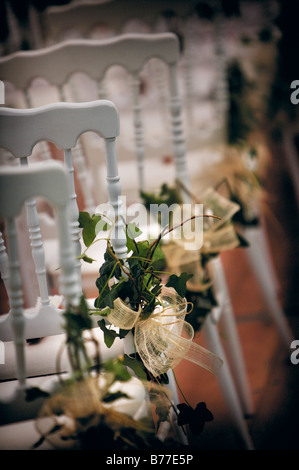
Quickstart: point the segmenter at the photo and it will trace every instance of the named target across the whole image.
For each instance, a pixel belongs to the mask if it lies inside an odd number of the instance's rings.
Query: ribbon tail
[[[184,359],[189,361],[207,370],[215,375],[219,372],[223,364],[223,360],[221,358],[210,351],[197,344],[192,342],[190,346],[186,352],[185,351]]]

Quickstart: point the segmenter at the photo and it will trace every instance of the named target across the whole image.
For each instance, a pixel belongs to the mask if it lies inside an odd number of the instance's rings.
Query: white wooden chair
[[[41,49],[36,51],[20,51],[4,57],[0,59],[0,72],[1,78],[5,83],[6,92],[5,101],[6,106],[16,108],[27,108],[45,105],[52,102],[65,101],[77,101],[71,94],[68,84],[68,79],[72,74],[81,69],[81,64],[77,65],[71,63],[68,52],[54,51],[45,49]],[[74,163],[76,170],[76,176],[78,179],[83,196],[82,207],[89,211],[93,211],[96,205],[90,183],[84,157],[79,143],[77,143],[74,150]],[[52,153],[46,141],[39,144],[39,152],[40,158],[45,159],[52,158]]]
[[[293,339],[293,333],[281,306],[278,300],[278,283],[269,245],[265,231],[265,224],[264,217],[261,207],[257,213],[256,207],[253,209],[255,213],[253,218],[257,217],[260,223],[251,225],[249,223],[240,227],[249,244],[246,253],[251,267],[258,283],[267,306],[269,314],[278,331],[285,348],[287,352]],[[221,142],[225,146],[227,142],[227,127],[226,122],[228,114],[228,99],[227,80],[225,71],[227,66],[229,54],[227,48],[224,35],[224,23],[223,18],[219,15],[216,32],[215,40],[218,59],[218,66],[217,70],[218,82],[217,92],[218,100],[218,109],[220,125]],[[293,149],[289,146],[290,142],[285,135],[284,144],[288,150],[287,153],[289,159],[292,160],[293,153]],[[298,175],[298,166],[294,165],[294,159],[293,162],[288,162],[295,179]],[[226,158],[221,155],[221,149],[219,155],[221,159]],[[222,174],[220,179],[226,176]]]
[[[123,192],[131,201],[138,197],[140,188],[127,178],[128,174],[135,172],[137,181],[143,182],[144,158],[143,133],[141,117],[142,111],[138,92],[140,85],[139,73],[144,63],[155,55],[166,63],[170,69],[179,59],[179,51],[173,34],[167,34],[145,35],[138,36],[142,46],[138,54],[135,45],[135,34],[130,34],[105,40],[73,40],[36,51],[22,52],[0,59],[0,77],[6,83],[13,83],[16,91],[21,91],[21,96],[17,100],[15,91],[8,95],[9,105],[17,107],[30,107],[58,100],[82,101],[82,89],[78,89],[78,84],[84,87],[85,81],[73,84],[71,88],[67,86],[68,79],[79,71],[83,71],[86,77],[91,77],[95,84],[101,83],[108,69],[116,64],[131,74],[133,82],[133,93],[131,103],[134,113],[129,115],[131,124],[136,123],[136,131],[137,153],[139,161],[139,176],[136,174],[134,141],[127,149],[123,157],[124,146],[116,147],[122,160],[130,157],[131,162],[127,161],[119,163],[119,169],[123,184]],[[96,136],[84,135],[81,140],[83,144],[76,145],[73,154],[75,173],[80,181],[84,196],[84,207],[91,212],[97,203],[105,201],[104,184],[98,184],[105,172],[100,163],[98,157],[101,144]],[[155,177],[147,180],[154,180],[151,189],[167,179],[169,168],[158,156],[162,156],[171,151],[170,139],[164,138],[164,146],[154,144],[149,146],[148,153],[158,155],[155,160],[160,171],[155,171]],[[50,254],[47,258],[47,268],[55,282],[57,264],[57,255],[55,258],[55,239],[46,243]],[[37,76],[44,78],[56,89],[29,87]],[[90,276],[96,275],[94,266],[85,265],[82,269],[82,282],[89,282]],[[122,140],[126,144],[128,140],[126,114],[122,114]],[[44,141],[41,152],[44,159],[51,156],[47,145]],[[85,90],[85,98],[92,99],[99,97],[93,91]],[[175,129],[175,108],[173,113],[174,132],[178,133],[178,140],[180,131]],[[151,134],[146,140],[147,147],[153,140]],[[175,107],[175,95],[178,91],[174,90],[173,105]],[[153,122],[159,116],[159,112],[153,116]],[[152,117],[149,113],[148,126],[152,121]],[[87,161],[91,171],[88,176]],[[157,182],[157,172],[161,181]],[[74,208],[74,221],[77,216]],[[151,161],[150,172],[154,164]],[[66,165],[72,165],[69,160]],[[91,189],[92,185],[94,189],[93,195]],[[82,152],[83,146],[86,156]],[[188,162],[192,165],[193,159]]]
[[[1,215],[7,222],[5,233],[8,245],[8,254],[2,249],[3,266],[8,266],[7,284],[11,308],[10,312],[1,319],[0,339],[5,343],[6,363],[1,366],[1,379],[3,383],[0,390],[1,421],[4,425],[0,429],[2,446],[25,446],[24,439],[20,443],[16,442],[23,430],[30,437],[34,436],[34,417],[42,401],[36,400],[30,406],[26,405],[25,395],[27,387],[43,384],[45,388],[53,386],[40,376],[55,374],[55,361],[63,340],[63,328],[60,309],[52,313],[41,311],[23,311],[21,282],[14,219],[20,211],[23,203],[29,200],[31,204],[35,196],[45,196],[59,211],[58,227],[59,239],[62,246],[60,250],[60,262],[62,285],[61,291],[66,303],[71,300],[76,301],[82,292],[81,285],[76,264],[76,248],[69,225],[70,211],[70,193],[72,189],[72,179],[62,163],[47,161],[29,165],[7,166],[0,167],[1,193]],[[35,144],[45,137],[67,151],[74,146],[80,134],[89,130],[97,132],[106,139],[107,189],[110,204],[113,208],[116,219],[111,239],[113,248],[119,258],[126,258],[127,252],[122,215],[122,202],[115,150],[115,141],[119,131],[119,122],[117,110],[110,101],[97,101],[86,103],[60,103],[27,110],[14,110],[5,108],[0,111],[1,130],[0,145],[18,157],[23,158],[31,153]],[[103,358],[115,357],[124,352],[129,353],[134,351],[132,335],[129,333],[123,341],[118,341],[109,351],[103,345],[103,336],[97,327],[94,331],[98,339],[102,342],[101,351]],[[31,345],[35,350],[35,354],[23,340],[46,336],[39,345]],[[69,371],[69,363],[63,360],[61,372]],[[17,359],[14,365],[12,344],[16,345]],[[179,402],[175,387],[171,384],[175,403]],[[137,403],[144,394],[143,385],[138,392]],[[15,430],[18,437],[9,443],[6,436],[10,439]],[[41,249],[40,238],[36,224],[35,233]],[[21,427],[15,427],[12,423],[22,420]]]
[[[116,0],[110,0],[108,1],[88,1],[73,3],[61,6],[50,6],[43,12],[44,40],[47,44],[64,40],[72,34],[76,37],[87,38],[96,33],[96,27],[100,25],[103,29],[103,33],[116,35],[123,34],[130,21],[134,21],[140,23],[151,32],[155,32],[159,22],[169,12],[177,16],[178,22],[182,23],[185,18],[189,16],[192,6],[197,1],[181,2],[176,2],[169,0],[153,0],[150,6],[146,0],[137,1],[129,0],[125,6],[122,1]]]
[[[17,395],[21,395],[26,387],[26,377],[31,375],[30,369],[26,372],[25,359],[25,345],[24,340],[39,337],[63,333],[61,310],[51,312],[39,311],[24,312],[22,304],[22,285],[19,270],[20,264],[16,239],[15,219],[26,200],[30,200],[38,194],[42,194],[51,200],[57,209],[59,227],[61,267],[61,293],[66,302],[72,302],[76,305],[80,291],[79,280],[75,270],[74,246],[70,238],[70,234],[67,222],[68,216],[67,208],[69,203],[69,182],[66,176],[65,168],[57,162],[51,162],[47,165],[38,164],[32,167],[1,167],[1,216],[5,221],[5,233],[7,241],[7,262],[9,273],[7,284],[9,289],[10,310],[5,316],[1,317],[1,340],[6,343],[13,340],[16,350],[16,370],[10,370],[10,376],[5,376],[5,371],[1,370],[1,376],[2,380],[14,378],[18,379]],[[6,365],[11,366],[12,360],[6,350]],[[57,186],[54,191],[53,179],[57,177]],[[9,126],[13,122],[8,116]],[[3,111],[0,118],[3,124]]]
[[[169,104],[171,142],[174,156],[173,175],[169,170],[169,166],[163,173],[158,166],[152,167],[149,176],[145,166],[146,162],[144,144],[142,138],[142,110],[138,94],[139,86],[135,86],[135,131],[138,171],[138,189],[147,189],[146,184],[152,175],[153,181],[157,183],[158,176],[155,175],[160,172],[159,178],[164,178],[164,182],[178,178],[186,187],[190,187],[190,182],[186,153],[181,115],[181,105],[178,87],[177,68],[177,63],[179,56],[179,47],[177,37],[169,32],[161,35],[130,35],[129,40],[126,35],[108,40],[115,48],[115,53],[108,55],[108,61],[107,65],[116,60],[129,70],[134,72],[134,82],[138,80],[138,74],[144,63],[152,57],[157,57],[165,61],[168,66],[169,80]],[[220,310],[207,320],[204,327],[205,336],[210,348],[223,358],[225,357],[218,331],[217,323],[219,316],[223,316],[223,323],[228,339],[227,343],[230,348],[230,366],[233,372],[232,377],[227,361],[219,375],[219,384],[230,413],[231,418],[244,439],[245,445],[251,448],[252,443],[243,419],[243,413],[250,415],[253,411],[252,401],[242,354],[228,289],[225,280],[222,264],[217,259],[216,264],[216,285],[220,300]],[[188,195],[181,193],[185,203],[191,202]],[[125,50],[128,56],[123,60]],[[130,177],[129,184],[135,184]],[[236,380],[236,389],[233,381]],[[132,54],[127,53],[132,49]],[[191,175],[192,166],[189,170]],[[157,227],[153,227],[154,232]],[[125,172],[129,175],[130,171]]]
[[[0,59],[0,74],[7,85],[14,84],[11,93],[7,92],[6,101],[7,106],[19,108],[33,107],[54,102],[71,100],[70,91],[67,86],[67,81],[70,75],[79,69],[76,64],[69,60],[68,48],[64,49],[60,58],[61,51],[32,51],[26,52],[22,51]],[[80,182],[80,186],[84,201],[79,201],[81,210],[86,210],[93,213],[96,205],[92,192],[92,183],[88,173],[85,159],[80,142],[81,136],[72,152],[64,153],[64,160],[69,169],[70,174],[73,174],[72,183],[72,218],[75,232],[78,228],[78,200],[75,193],[76,183],[75,179]],[[47,233],[48,238],[45,242],[47,246],[46,255],[46,265],[52,267],[48,269],[48,275],[52,276],[53,289],[57,288],[57,241],[53,221],[48,214],[44,213],[40,217],[43,232]],[[39,150],[34,149],[35,153],[30,157],[33,159],[48,159],[54,157],[47,141],[39,142]],[[28,291],[26,297],[28,305],[34,306],[36,298]],[[42,78],[47,80],[46,86],[33,83],[36,78]],[[27,276],[29,277],[32,271],[31,260],[28,258],[28,264],[24,263],[27,268]],[[24,257],[28,251],[24,245],[22,252]],[[83,279],[86,279],[85,288],[90,279],[83,275]],[[88,266],[84,266],[83,271],[88,270]],[[31,290],[36,291],[33,286],[29,286]],[[78,252],[81,251],[81,246],[78,245]],[[103,154],[104,148],[100,147]],[[78,64],[80,71],[81,64]]]
[[[137,148],[139,155],[139,175],[136,179],[139,183],[139,189],[144,188],[142,184],[144,168],[144,150],[140,136],[142,136],[142,122],[141,118],[142,114],[139,99],[138,91],[139,87],[138,74],[145,61],[153,57],[164,58],[169,67],[170,91],[171,96],[170,101],[170,105],[172,129],[172,141],[175,159],[175,164],[173,168],[173,178],[169,177],[169,167],[164,168],[163,174],[160,170],[161,183],[168,180],[177,177],[183,181],[186,186],[188,186],[189,176],[186,166],[183,130],[180,118],[180,101],[178,93],[177,73],[176,70],[179,53],[177,38],[171,34],[166,34],[157,36],[131,35],[114,38],[102,42],[102,50],[108,52],[102,54],[102,59],[100,67],[107,68],[107,64],[104,60],[108,60],[108,65],[114,63],[115,59],[125,67],[132,71],[135,79],[134,83],[135,97],[135,111],[136,115],[135,120],[137,124],[136,134]],[[241,378],[241,382],[243,385],[243,393],[246,389],[246,378],[244,375],[244,370],[238,366],[236,376]],[[251,413],[250,400],[247,388],[247,395],[244,399],[246,409],[246,413]],[[122,175],[120,166],[120,174],[123,182],[130,171],[128,171],[128,165],[124,162],[124,170]],[[129,61],[124,61],[124,51],[128,52],[130,46],[133,51]],[[154,175],[153,180],[157,185],[157,168],[154,168]],[[241,354],[234,352],[233,357],[240,358]],[[88,43],[92,44],[92,41],[85,41],[84,46],[87,47]],[[137,49],[137,44],[144,46]],[[120,49],[118,45],[124,42]],[[60,50],[59,45],[54,50]],[[130,184],[135,184],[131,178]],[[230,376],[226,373],[225,378]],[[233,331],[231,327],[231,335]],[[240,367],[240,360],[238,364]]]
[[[20,168],[27,168],[26,159],[31,153],[34,146],[46,133],[51,140],[68,153],[81,133],[91,129],[96,129],[106,141],[107,152],[108,186],[109,199],[114,200],[110,192],[112,186],[117,185],[116,179],[112,177],[112,183],[109,179],[115,170],[114,142],[119,130],[118,115],[115,106],[110,102],[102,101],[83,104],[56,104],[30,110],[14,110],[6,108],[1,110],[1,146],[10,151],[25,164]],[[39,279],[41,302],[35,307],[26,310],[25,315],[34,319],[26,328],[26,339],[32,339],[62,333],[60,316],[61,310],[52,304],[48,292],[43,245],[39,228],[39,221],[34,199],[26,202],[28,206],[31,236],[31,242],[36,263],[36,274]],[[12,341],[13,333],[10,322],[10,313],[1,317],[1,341]],[[7,255],[2,243],[1,258],[1,271],[7,285],[9,297],[10,293]],[[8,379],[16,372],[14,366],[9,360],[2,367],[2,377]],[[68,209],[70,213],[73,197],[73,184],[72,173],[68,171]],[[35,350],[34,345],[30,350],[32,357],[33,375],[41,367],[38,361],[39,349]],[[70,216],[66,219],[75,252],[78,241],[79,230],[77,225],[77,234],[75,238],[69,222]],[[80,265],[76,259],[77,282],[82,293]],[[47,354],[47,342],[54,347],[53,339],[46,339],[41,344],[41,350]],[[54,362],[49,364],[49,372],[53,372]]]
[[[101,67],[106,70],[115,63],[120,64],[133,75],[133,90],[135,136],[138,171],[137,180],[139,189],[148,189],[147,183],[152,179],[152,187],[157,184],[158,176],[161,183],[178,178],[188,188],[190,181],[187,165],[190,161],[189,170],[191,175],[196,164],[194,157],[187,162],[181,115],[181,104],[179,95],[177,71],[177,63],[179,59],[179,47],[177,37],[169,32],[159,35],[142,35],[134,34],[120,36],[102,41],[101,54]],[[139,74],[145,63],[154,57],[166,62],[169,77],[169,92],[170,138],[175,162],[173,168],[154,165],[151,159],[151,166],[146,167],[145,146],[143,139],[143,111],[139,94],[140,85]],[[243,419],[243,412],[249,415],[253,413],[252,402],[239,340],[228,291],[220,262],[217,261],[217,287],[221,300],[223,322],[226,333],[230,340],[226,343],[231,347],[230,362],[237,385],[238,393],[235,388],[231,374],[227,364],[219,374],[220,385],[231,415],[242,434],[247,446],[252,446]],[[204,330],[207,340],[215,352],[220,353],[220,357],[225,357],[216,325],[211,318],[206,322]],[[134,187],[135,182],[130,176],[135,163],[121,161],[118,167],[124,187],[128,184]],[[185,202],[191,202],[184,193]],[[238,394],[239,392],[241,402],[239,402]],[[171,168],[173,175],[169,175]],[[100,52],[100,43],[97,48]],[[88,46],[88,40],[84,45]],[[102,170],[99,175],[101,178]]]
[[[0,195],[1,216],[5,221],[5,228],[8,250],[9,280],[9,289],[11,309],[5,318],[1,318],[0,334],[4,345],[5,363],[0,366],[1,379],[0,396],[1,421],[0,430],[0,449],[5,450],[26,450],[32,448],[40,437],[34,424],[38,411],[44,402],[42,398],[27,402],[26,393],[31,387],[38,387],[47,392],[55,391],[58,381],[56,373],[68,373],[71,369],[70,363],[63,359],[61,372],[55,366],[59,351],[65,341],[62,313],[63,309],[46,316],[41,312],[29,312],[23,309],[22,294],[22,285],[19,271],[20,265],[16,240],[15,219],[25,202],[37,196],[42,196],[48,199],[55,209],[59,236],[60,266],[60,290],[66,305],[78,305],[82,293],[76,270],[75,257],[68,224],[69,210],[69,178],[65,167],[59,162],[49,161],[28,166],[2,167],[0,171],[1,188]],[[25,341],[33,336],[48,335],[44,342],[33,346],[35,352],[29,349]],[[4,110],[1,114],[1,124],[3,124],[3,115],[10,125],[15,122],[16,114],[8,114]],[[51,118],[61,112],[60,107],[40,111]],[[99,333],[99,328],[94,328],[95,336],[100,343],[103,339]],[[116,347],[109,357],[115,357],[122,349]],[[81,110],[71,108],[72,116],[77,110],[83,119]],[[138,401],[141,396],[136,388],[137,396]],[[99,347],[103,353],[103,342]],[[29,116],[28,112],[21,120]],[[46,444],[43,448],[52,448]],[[134,387],[128,393],[133,393]]]
[[[175,60],[177,69],[180,58],[180,50],[173,46],[173,38],[163,41],[163,48],[158,50],[165,33],[142,35],[142,46],[154,52],[129,58],[127,53],[131,48],[131,37],[134,43],[134,34],[127,34],[103,40],[71,40],[35,51],[21,52],[0,59],[0,75],[5,84],[14,84],[12,92],[6,85],[6,105],[16,107],[33,107],[56,101],[86,101],[105,98],[111,99],[118,107],[122,123],[122,131],[117,143],[118,157],[119,161],[132,159],[135,155],[135,141],[138,145],[137,152],[141,160],[144,150],[159,166],[159,170],[155,172],[155,178],[148,178],[147,185],[153,180],[155,181],[151,189],[165,180],[164,173],[169,170],[163,159],[171,154],[172,150],[168,132],[167,110],[165,106],[167,99],[167,89],[162,92],[159,80],[164,84],[164,65],[170,68]],[[99,139],[84,136],[74,149],[74,166],[84,197],[84,206],[89,212],[103,200],[103,194],[97,182],[99,170],[97,155],[98,155]],[[192,167],[191,174],[194,182],[201,168],[196,156],[188,152],[188,162]],[[124,179],[123,193],[133,201],[138,197],[138,192],[132,190],[132,185],[126,185],[126,179]],[[103,84],[106,76],[115,66],[124,73],[120,76],[107,77],[108,90],[103,94]],[[151,84],[149,92],[140,96],[138,92],[142,82],[141,73]],[[132,162],[120,167],[120,172],[136,172],[136,166]],[[44,143],[42,147],[42,158],[49,158],[52,154]],[[37,77],[45,79],[50,86],[34,82]],[[132,82],[132,91],[128,92],[127,81],[130,77]],[[159,78],[152,78],[155,73],[155,68],[159,68]],[[200,157],[210,161],[211,153]],[[122,85],[121,92],[117,92],[118,85]],[[87,162],[92,171],[88,172]],[[143,66],[149,67],[143,71]],[[72,75],[75,80],[69,80]],[[134,120],[137,124],[134,130]],[[141,182],[143,176],[138,177]],[[180,89],[179,83],[175,85]],[[155,180],[160,175],[160,180]],[[101,60],[97,60],[100,54]],[[155,65],[153,70],[152,61]]]
[[[157,13],[168,7],[159,3],[158,8],[156,2],[150,12],[146,7],[142,13],[139,5],[136,11],[132,8],[126,12],[117,6],[117,2],[112,1],[107,4],[96,4],[76,5],[60,7],[51,7],[45,13],[46,22],[49,28],[49,37],[56,41],[63,29],[75,28],[79,36],[87,36],[91,34],[92,27],[98,22],[97,18],[101,18],[100,22],[109,26],[113,34],[119,34],[127,20],[133,17],[140,17],[146,24],[151,25],[148,29],[153,30],[152,26],[157,19]],[[268,249],[265,244],[265,236],[261,228],[244,229],[248,239],[255,239],[247,251],[251,263],[263,292],[273,318],[278,327],[284,344],[288,347],[292,339],[292,334],[279,304],[276,299],[275,286],[275,275]],[[224,137],[221,131],[221,120],[225,112],[226,90],[223,73],[226,62],[226,54],[223,36],[223,19],[219,16],[215,29],[215,35],[217,58],[217,70],[216,77],[218,77],[217,92],[219,106],[218,119],[220,123],[220,141]],[[177,11],[181,21],[192,13],[193,3],[188,5],[189,9],[184,11],[184,7]],[[207,158],[213,158],[213,152],[207,152]],[[133,164],[128,171],[134,171]],[[169,5],[169,9],[178,7]],[[160,171],[156,171],[156,175],[161,175]],[[189,175],[193,176],[192,168]],[[261,246],[260,255],[257,253]],[[256,246],[256,254],[253,253]],[[264,253],[263,258],[259,256]],[[261,269],[264,270],[261,276]],[[262,263],[257,262],[262,259]]]
[[[210,113],[210,104],[201,102],[197,105],[200,98],[198,91],[199,80],[197,79],[198,73],[198,44],[194,46],[194,29],[198,28],[198,23],[194,22],[194,10],[197,0],[185,2],[164,0],[152,1],[150,5],[145,1],[138,2],[131,0],[125,5],[119,0],[111,0],[107,2],[101,2],[87,1],[60,6],[50,6],[42,14],[45,45],[53,44],[66,39],[77,38],[85,38],[100,39],[130,33],[148,33],[175,32],[180,38],[181,45],[180,64],[180,75],[183,103],[183,109],[188,123],[187,136],[189,146],[194,142],[198,143],[199,132],[197,128],[197,140],[192,138],[192,133],[188,130],[195,125],[195,115],[200,119],[201,125],[205,127],[206,118],[204,117],[206,110]],[[216,133],[205,129],[200,132],[202,141],[213,136],[215,142]],[[211,119],[211,126],[215,123],[215,119]],[[205,113],[201,112],[204,107]]]

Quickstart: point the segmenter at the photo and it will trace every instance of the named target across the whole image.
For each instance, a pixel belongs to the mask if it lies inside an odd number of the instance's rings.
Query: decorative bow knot
[[[141,314],[141,309],[134,311],[119,298],[114,301],[114,307],[106,318],[113,325],[122,329],[135,329],[134,334],[134,341],[136,350],[145,366],[155,377],[165,373],[170,369],[175,367],[183,358],[216,374],[222,365],[223,361],[216,355],[195,343],[193,343],[194,331],[192,326],[184,320],[187,308],[187,304],[186,300],[181,298],[174,290],[165,288],[166,294],[162,293],[159,299],[162,305],[158,305],[150,316],[143,320]]]
[[[213,185],[226,182],[231,197],[240,203],[242,215],[248,221],[259,216],[261,203],[263,198],[263,192],[261,184],[257,175],[265,172],[268,159],[267,150],[264,145],[254,141],[255,155],[250,152],[246,149],[242,150],[230,147],[221,147],[214,150],[218,153],[223,155],[218,162],[205,165],[202,172],[202,177],[205,184],[209,182]]]

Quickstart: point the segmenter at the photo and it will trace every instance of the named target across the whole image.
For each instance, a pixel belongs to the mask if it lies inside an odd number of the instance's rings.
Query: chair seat
[[[104,259],[104,255],[106,248],[106,240],[100,240],[88,248],[87,255],[95,261],[92,263],[82,262],[82,277],[98,270],[102,264]],[[45,257],[45,261],[47,272],[51,273],[51,276],[59,276],[59,254],[57,251],[57,239],[53,238],[55,239],[44,240]],[[86,248],[82,239],[81,241],[81,254]]]
[[[25,347],[25,354],[27,365],[27,375],[30,377],[38,377],[44,375],[57,374],[57,357],[62,348],[65,341],[65,336],[62,326],[60,334],[37,338],[33,341],[26,342]],[[107,348],[104,343],[103,331],[97,325],[98,317],[93,316],[94,326],[92,332],[94,337],[98,343],[102,360],[104,361],[123,354],[123,346],[120,339],[116,338],[111,348]],[[5,363],[0,365],[0,381],[8,381],[16,378],[16,368],[15,349],[13,340],[5,343]],[[70,371],[70,364],[65,350],[61,355],[60,370],[62,372]],[[95,300],[90,298],[86,300],[89,308],[93,308]],[[32,313],[35,309],[25,309],[24,313],[28,318],[28,313]],[[91,346],[88,350],[92,353]],[[63,320],[60,324],[63,325]]]
[[[48,374],[56,374],[57,370],[57,365],[56,361],[60,351],[63,346],[65,339],[65,335],[61,334],[38,339],[34,342],[27,342],[25,348],[25,354],[27,365],[28,376],[35,377]],[[0,381],[16,379],[16,371],[15,350],[13,341],[5,343],[5,363],[0,365]],[[106,348],[104,342],[103,334],[99,327],[93,329],[93,334],[99,345],[101,357],[104,360],[123,354],[123,346],[118,337],[111,348]],[[60,367],[62,372],[70,371],[70,365],[65,349],[61,357],[61,362]],[[93,348],[89,348],[91,352]]]
[[[0,427],[0,450],[31,450],[33,446],[41,437],[39,433],[36,428],[35,420],[27,420],[27,421],[16,423],[14,423]],[[49,450],[53,449],[50,443],[45,440],[38,449],[41,450]],[[67,446],[67,442],[65,442],[65,446]]]
[[[0,426],[0,450],[31,450],[34,444],[39,440],[41,436],[37,429],[35,418],[26,420]],[[119,390],[128,395],[129,398],[121,398],[113,402],[113,407],[117,411],[122,412],[136,419],[139,419],[148,415],[148,412],[145,389],[142,383],[137,379],[133,377],[129,382],[116,382],[111,389],[112,392]],[[11,396],[14,392],[17,381],[11,381],[0,384],[0,394],[1,398]],[[50,385],[55,379],[47,377],[41,377],[37,379],[28,379],[28,383],[32,386],[38,386],[47,390]],[[58,449],[73,449],[75,444],[71,441],[62,441],[61,439],[55,438],[52,443],[58,444]],[[38,450],[53,450],[53,445],[46,440],[38,447]],[[107,409],[112,405],[106,404]]]

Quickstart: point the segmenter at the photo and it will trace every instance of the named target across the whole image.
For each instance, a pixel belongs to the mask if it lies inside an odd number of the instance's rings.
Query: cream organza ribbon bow
[[[212,188],[209,188],[203,196],[202,201],[204,213],[210,215],[215,215],[220,218],[201,218],[197,219],[198,227],[195,226],[195,221],[190,221],[173,231],[173,236],[169,237],[168,240],[162,239],[162,248],[165,255],[168,267],[171,271],[178,275],[184,271],[194,275],[187,284],[190,290],[204,291],[212,285],[214,280],[214,274],[213,265],[208,265],[209,275],[207,280],[205,279],[206,275],[201,262],[201,256],[207,254],[217,254],[225,250],[236,248],[240,242],[231,220],[234,214],[240,209],[239,205],[222,196]],[[174,212],[173,217],[173,225],[179,225],[182,215]],[[196,205],[190,206],[190,217],[194,216]],[[197,232],[201,230],[201,237]]]
[[[125,304],[121,299],[117,298],[114,302],[114,307],[106,318],[113,325],[122,329],[130,329],[134,328],[134,341],[137,352],[146,368],[156,377],[167,372],[170,369],[175,367],[183,358],[206,369],[215,374],[218,372],[223,362],[221,358],[197,344],[193,342],[194,332],[193,328],[189,323],[184,320],[187,308],[187,301],[179,296],[174,289],[164,287],[159,298],[161,305],[157,306],[152,314],[146,319],[141,319],[141,310],[135,311]]]

